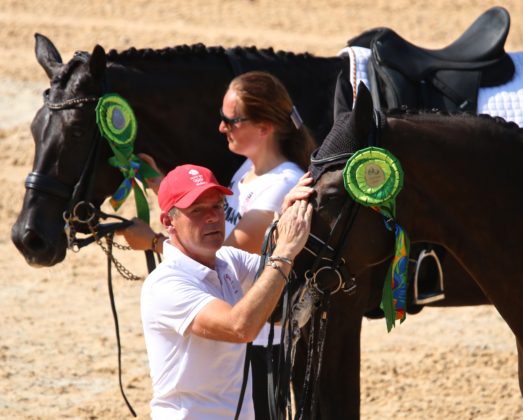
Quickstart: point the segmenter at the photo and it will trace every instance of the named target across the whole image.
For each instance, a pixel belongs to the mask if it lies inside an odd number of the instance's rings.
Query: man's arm
[[[291,264],[281,261],[273,262],[279,269],[267,265],[258,279],[253,286],[240,301],[233,306],[224,301],[216,299],[207,304],[198,314],[187,330],[199,336],[220,341],[238,342],[238,343],[251,341],[256,337],[276,306],[285,284],[282,273],[287,277],[292,269]],[[308,237],[312,212],[312,206],[305,201],[297,201],[287,209],[278,222],[277,241],[272,256],[293,260],[303,247]]]

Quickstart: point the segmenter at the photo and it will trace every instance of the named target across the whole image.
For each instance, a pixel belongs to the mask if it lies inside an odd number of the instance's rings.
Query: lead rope
[[[112,258],[113,232],[106,237],[108,251],[107,256],[108,282],[108,290],[110,299],[111,309],[113,317],[115,328],[117,344],[118,356],[118,372],[119,386],[121,394],[125,402],[133,417],[137,417],[135,412],[128,400],[123,389],[122,376],[121,351],[121,345],[120,338],[119,325],[115,302],[112,283],[111,267],[113,259]]]

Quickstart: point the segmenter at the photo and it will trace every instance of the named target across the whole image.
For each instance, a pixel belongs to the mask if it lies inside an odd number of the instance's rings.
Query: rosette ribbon
[[[146,163],[134,154],[134,143],[137,132],[137,120],[131,107],[127,101],[119,95],[111,93],[105,95],[100,98],[96,107],[96,121],[102,136],[107,140],[114,155],[109,160],[110,165],[119,169],[123,175],[124,179],[109,201],[116,212],[129,195],[130,191],[133,190],[138,217],[149,224],[149,208],[145,195],[145,191],[148,187],[146,179],[160,176],[157,172]],[[138,181],[143,185],[143,192]]]
[[[356,152],[347,162],[343,174],[344,184],[346,189],[355,201],[378,212],[383,216],[386,228],[394,232],[395,238],[394,255],[385,280],[380,308],[384,311],[388,332],[395,326],[395,320],[404,321],[406,316],[407,275],[410,242],[407,234],[395,220],[395,198],[402,188],[404,175],[399,161],[387,150],[376,147],[369,147]]]

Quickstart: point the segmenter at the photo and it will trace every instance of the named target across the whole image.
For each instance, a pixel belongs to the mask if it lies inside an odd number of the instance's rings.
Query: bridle
[[[67,201],[66,209],[62,215],[65,223],[64,228],[68,243],[68,248],[76,252],[81,248],[101,238],[129,225],[129,221],[117,215],[109,215],[103,212],[93,204],[90,197],[93,186],[97,163],[100,152],[102,137],[99,130],[95,130],[88,155],[79,178],[75,185],[71,186],[49,175],[36,171],[31,172],[27,177],[25,183],[26,189],[32,189]],[[92,96],[68,99],[60,102],[50,102],[49,97],[49,88],[43,94],[45,105],[51,112],[81,108],[97,102],[99,98]],[[80,239],[76,235],[77,225],[86,225],[92,236]],[[100,218],[105,219],[111,217],[119,221],[103,225],[99,223]]]
[[[49,175],[36,171],[30,172],[25,181],[25,187],[67,201],[66,209],[63,214],[64,228],[68,243],[68,248],[76,252],[83,247],[95,241],[101,247],[107,256],[108,278],[108,287],[112,313],[115,327],[118,353],[118,373],[120,392],[131,414],[136,418],[136,413],[130,404],[123,389],[121,362],[121,349],[118,319],[116,309],[112,284],[111,267],[113,262],[121,275],[128,280],[141,280],[141,277],[135,275],[125,268],[119,261],[115,259],[112,252],[113,246],[123,249],[131,249],[113,242],[114,231],[130,226],[132,222],[118,215],[110,215],[103,212],[91,201],[92,192],[98,159],[102,143],[102,137],[99,130],[95,129],[89,153],[81,174],[74,186],[69,185]],[[46,89],[43,94],[45,106],[52,112],[85,107],[98,102],[99,97],[91,96],[68,99],[60,102],[50,102],[49,97],[49,89]],[[84,238],[76,238],[77,225],[85,225],[92,235]],[[103,224],[99,223],[100,219],[106,219],[113,218],[118,221]],[[148,265],[151,258],[154,264],[154,254],[147,255]],[[103,238],[107,239],[105,245],[101,242]]]

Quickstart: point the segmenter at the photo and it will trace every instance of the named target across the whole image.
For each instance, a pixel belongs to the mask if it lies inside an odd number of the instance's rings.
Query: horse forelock
[[[68,81],[75,70],[83,61],[75,56],[75,57],[61,67],[57,74],[54,75],[51,81],[52,84],[63,85]]]
[[[73,89],[67,89],[69,94],[77,94],[77,90],[79,89],[91,80],[91,75],[89,71],[79,71],[80,66],[88,61],[90,54],[82,51],[77,51],[71,60],[62,66],[58,73],[51,79],[51,90],[49,94],[50,99],[63,99],[66,88],[70,87]]]

